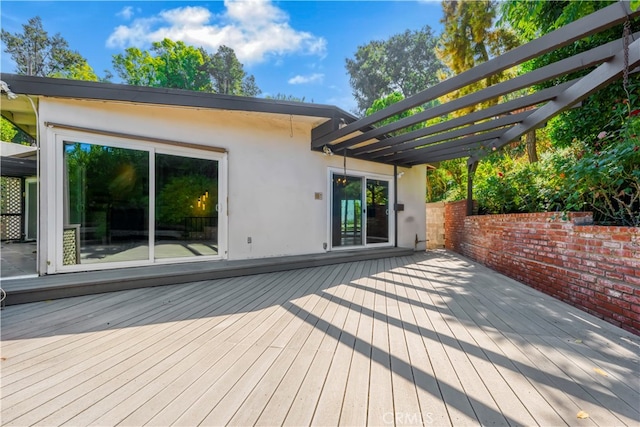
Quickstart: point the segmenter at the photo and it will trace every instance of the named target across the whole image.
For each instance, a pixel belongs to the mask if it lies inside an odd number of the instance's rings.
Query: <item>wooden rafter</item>
[[[592,93],[620,78],[622,71],[620,62],[623,46],[623,39],[613,41],[530,72],[382,126],[375,127],[376,123],[402,113],[526,61],[617,25],[628,19],[638,19],[640,10],[631,11],[628,2],[618,2],[495,58],[364,118],[340,126],[334,123],[326,132],[317,132],[312,139],[311,148],[318,151],[326,145],[335,152],[346,152],[347,156],[397,165],[408,166],[460,157],[470,157],[471,164],[483,156],[482,146],[491,151],[517,139],[530,130],[539,127],[550,118],[574,106]],[[437,124],[406,132],[408,127],[510,94],[517,95],[518,90],[524,93],[515,99]],[[574,72],[590,68],[597,66],[587,77],[556,85],[545,90],[530,94],[525,90],[543,82],[561,78]],[[633,42],[630,47],[640,53],[638,42]],[[639,64],[630,58],[630,65],[633,69]],[[631,36],[634,41],[640,39],[640,32]]]

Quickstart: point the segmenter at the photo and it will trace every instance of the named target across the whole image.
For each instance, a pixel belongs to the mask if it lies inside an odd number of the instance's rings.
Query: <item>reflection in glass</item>
[[[367,179],[366,188],[367,207],[366,210],[367,214],[366,239],[367,244],[385,243],[389,242],[389,181],[384,181],[371,179]]]
[[[156,199],[155,258],[175,258],[201,256],[214,256],[218,254],[218,162],[214,160],[193,158],[163,154],[156,154]]]
[[[77,230],[76,240],[80,246],[80,259],[72,255],[77,249],[73,238],[63,241],[63,256],[67,264],[83,264],[141,260],[149,260],[148,232],[149,228],[149,152],[84,143],[64,142],[64,230]]]
[[[362,237],[362,178],[351,176],[345,176],[334,174],[332,178],[333,193],[332,208],[332,247],[347,246],[358,246],[363,244]]]

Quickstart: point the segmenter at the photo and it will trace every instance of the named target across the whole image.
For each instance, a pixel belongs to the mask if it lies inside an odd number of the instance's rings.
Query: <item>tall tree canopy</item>
[[[162,42],[154,42],[149,51],[133,47],[126,49],[124,54],[118,54],[113,56],[113,65],[116,72],[123,81],[128,84],[144,86],[176,88],[233,95],[254,96],[258,95],[260,91],[255,82],[255,78],[251,75],[247,75],[232,49],[222,45],[215,54],[209,54],[202,48],[195,48],[180,41],[176,42],[166,38]]]
[[[477,65],[516,47],[519,43],[515,34],[508,29],[493,26],[496,15],[496,2],[485,0],[474,1],[470,0],[462,0],[458,1],[442,1],[443,17],[441,21],[444,25],[444,29],[437,47],[437,54],[453,75],[459,74]],[[454,99],[492,85],[504,79],[506,74],[500,73],[458,90],[445,100]],[[466,114],[474,110],[474,108],[469,108],[458,114]]]
[[[205,66],[205,60],[201,51],[180,41],[176,42],[165,38],[160,42],[153,42],[151,52],[134,47],[127,48],[124,54],[117,54],[113,56],[113,67],[118,76],[127,84],[143,86],[176,88],[200,91],[212,91],[208,73]]]
[[[3,29],[0,33],[0,37],[5,46],[4,51],[9,54],[16,64],[16,72],[19,74],[46,77],[61,77],[95,81],[99,79],[84,57],[77,52],[69,49],[68,43],[59,33],[52,36],[44,29],[41,18],[37,16],[28,20],[28,24],[23,24],[23,32],[12,34]]]
[[[223,45],[218,48],[217,52],[208,56],[207,69],[212,81],[214,91],[218,93],[233,95],[256,96],[261,93],[255,82],[254,75],[247,75],[243,68],[243,64],[239,62],[232,48]]]
[[[436,40],[429,25],[416,31],[407,30],[403,33],[395,35],[385,41],[373,41],[365,45],[359,46],[353,59],[346,58],[346,68],[350,76],[350,83],[360,114],[372,105],[375,100],[397,92],[406,98],[438,83],[438,73],[442,70],[442,65],[435,55]]]

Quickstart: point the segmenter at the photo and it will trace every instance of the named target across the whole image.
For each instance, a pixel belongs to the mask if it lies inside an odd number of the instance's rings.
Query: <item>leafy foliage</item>
[[[437,41],[430,27],[426,26],[416,31],[407,30],[403,33],[395,35],[385,41],[376,40],[358,47],[354,58],[346,58],[346,68],[350,78],[350,83],[360,113],[372,106],[375,100],[397,92],[406,98],[438,83],[438,72],[442,70],[442,65],[435,55],[434,49]]]
[[[198,174],[190,174],[192,175],[176,176],[172,177],[159,191],[157,201],[157,222],[160,224],[179,224],[186,217],[209,217],[215,215],[215,206],[217,199],[217,185],[210,180],[206,175]],[[211,191],[210,200],[215,202],[200,201],[200,206],[198,206],[198,202],[205,191]]]
[[[233,49],[223,45],[219,47],[216,53],[207,57],[207,62],[205,67],[211,77],[213,88],[216,93],[233,95],[256,96],[262,92],[256,85],[254,76],[246,74],[241,63],[238,60]]]
[[[16,129],[14,125],[3,117],[0,117],[0,140],[7,142],[12,142],[14,137],[18,134],[18,129]]]
[[[511,213],[553,211],[562,208],[560,201],[561,180],[565,175],[557,172],[559,163],[567,154],[550,151],[543,153],[539,162],[530,163],[524,155],[514,156],[506,150],[491,157],[491,161],[480,163],[474,179],[474,196],[478,201],[480,213]]]
[[[9,54],[16,64],[16,74],[46,77],[69,77],[66,73],[71,73],[72,77],[84,80],[97,80],[96,75],[86,61],[78,52],[70,50],[68,43],[59,33],[51,36],[44,30],[41,18],[37,16],[28,20],[27,24],[23,24],[23,32],[12,34],[3,29],[0,33],[0,37],[5,46],[5,52]]]
[[[493,23],[496,16],[496,1],[481,1],[461,0],[459,1],[443,1],[442,6],[444,15],[441,21],[444,25],[444,29],[437,47],[437,55],[448,68],[449,73],[442,73],[441,78],[445,78],[450,74],[457,75],[478,65],[517,46],[519,42],[514,33],[507,28],[494,28]],[[444,101],[455,99],[502,81],[511,74],[502,72],[457,90],[445,97]],[[456,117],[475,111],[476,107],[469,107],[455,113]],[[485,106],[497,103],[496,99],[485,103]]]
[[[569,147],[549,150],[543,153],[538,163],[527,163],[523,156],[515,157],[506,151],[490,157],[488,162],[480,164],[475,177],[474,193],[482,213],[534,212],[539,211],[593,211],[597,223],[640,226],[640,109],[634,109],[627,100],[614,105],[615,115],[606,128],[586,141],[576,141]],[[636,94],[631,100],[639,101]]]
[[[64,78],[73,80],[94,81],[100,81],[100,79],[95,73],[92,67],[85,61],[72,65],[68,68],[54,73],[49,77],[60,78]]]
[[[575,160],[564,163],[566,175],[571,177],[564,189],[567,210],[576,210],[591,209],[600,221],[632,226],[640,226],[640,109],[631,110],[628,101],[615,105],[616,114],[608,127],[594,138],[597,142],[576,144]],[[624,120],[620,126],[619,118],[624,116]]]
[[[113,65],[116,72],[122,80],[128,84],[143,86],[175,88],[232,95],[255,96],[261,93],[252,75],[247,75],[232,49],[222,45],[215,54],[210,54],[202,48],[195,48],[180,41],[175,42],[167,38],[162,41],[153,43],[150,51],[138,49],[134,47],[126,49],[124,54],[117,54],[113,56]]]
[[[533,1],[508,0],[502,3],[502,23],[511,27],[523,41],[530,41],[616,2],[610,1]],[[566,147],[577,141],[588,141],[591,135],[598,133],[611,120],[611,106],[626,96],[620,84],[613,84],[593,94],[582,102],[581,108],[569,110],[555,117],[548,125],[549,136],[557,147]],[[554,50],[523,65],[523,71],[532,70],[539,68],[613,40],[619,39],[623,35],[622,24],[613,28],[577,41],[568,46]],[[585,75],[594,69],[591,68],[536,86],[537,90]],[[631,21],[631,32],[640,31],[640,20]],[[630,83],[640,84],[640,75],[630,75]]]
[[[368,116],[402,100],[406,98],[401,93],[397,92],[395,92],[374,101],[371,107],[367,109],[365,115]],[[424,111],[423,107],[419,106],[408,110],[406,110],[398,114],[383,120],[375,124],[378,126],[383,126]],[[404,133],[425,127],[425,123],[422,122],[393,133],[394,135]]]
[[[12,142],[24,145],[31,145],[33,139],[20,129],[13,125],[10,121],[3,117],[0,117],[0,140],[7,142]]]
[[[178,88],[199,91],[211,91],[211,87],[203,56],[202,51],[181,42],[174,42],[165,38],[162,42],[156,42],[152,44],[151,52],[134,47],[127,48],[124,54],[117,54],[113,56],[113,66],[115,71],[124,82],[128,84],[142,86]]]
[[[592,210],[597,223],[640,226],[640,114],[640,83],[638,75],[630,75],[627,93],[618,81],[583,101],[581,108],[568,111],[552,120],[545,129],[538,132],[544,142],[539,162],[529,163],[521,144],[511,144],[483,160],[474,176],[474,194],[483,213]],[[503,24],[511,23],[522,41],[531,40],[605,6],[612,2],[574,2],[508,1],[503,4]],[[466,171],[461,163],[440,164],[439,169],[428,171],[427,200],[453,200],[465,197]],[[607,32],[586,38],[524,64],[522,71],[532,70],[622,36],[622,28],[618,27]],[[565,78],[572,79],[591,71],[587,70]],[[637,20],[631,24],[634,32],[639,24]]]
[[[428,168],[426,180],[427,178],[426,202],[447,201],[453,201],[465,199],[467,195],[467,168],[465,159],[455,159],[441,162],[436,169]]]

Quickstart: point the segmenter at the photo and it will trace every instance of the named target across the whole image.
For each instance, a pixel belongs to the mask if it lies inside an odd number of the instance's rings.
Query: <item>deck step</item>
[[[150,266],[78,273],[68,273],[20,279],[5,279],[0,282],[2,288],[6,293],[5,305],[12,305],[71,297],[140,288],[185,283],[291,270],[357,261],[412,255],[416,252],[411,248],[377,248],[373,249],[340,251],[315,254],[230,261],[194,262],[178,264]]]

